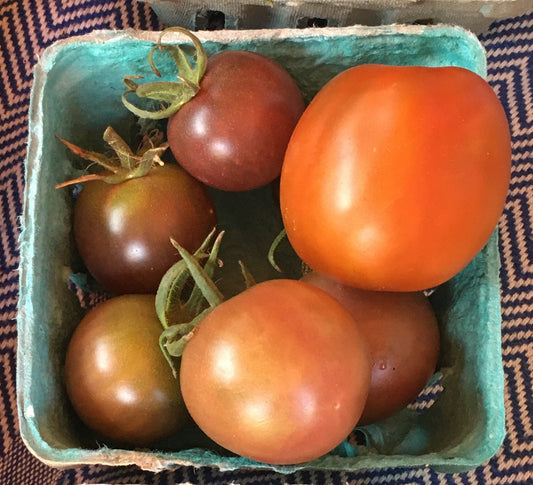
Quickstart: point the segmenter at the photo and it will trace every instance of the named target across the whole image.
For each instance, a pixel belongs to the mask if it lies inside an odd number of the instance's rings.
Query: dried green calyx
[[[158,130],[146,135],[135,153],[111,126],[104,131],[103,140],[114,150],[114,155],[110,156],[97,152],[86,150],[63,139],[56,135],[57,138],[75,154],[104,168],[100,173],[83,175],[75,179],[58,184],[56,188],[62,187],[94,180],[101,180],[107,183],[115,184],[146,175],[154,165],[164,165],[161,156],[168,147],[168,143],[162,143],[163,135]]]
[[[160,336],[159,343],[162,353],[172,369],[174,376],[178,376],[179,366],[179,361],[188,342],[194,334],[195,329],[205,316],[224,301],[224,297],[212,279],[215,269],[222,264],[218,257],[223,231],[215,237],[216,228],[212,230],[198,249],[192,254],[172,239],[172,243],[182,258],[171,267],[162,278],[157,291],[155,304],[157,316],[163,327],[163,331]],[[253,276],[241,260],[239,264],[246,288],[253,286],[256,282]]]
[[[181,27],[171,27],[161,31],[157,44],[149,51],[148,60],[151,70],[157,77],[161,77],[161,73],[154,63],[154,52],[161,51],[169,53],[174,60],[177,70],[177,81],[158,81],[141,84],[135,81],[144,77],[136,75],[125,76],[123,81],[127,88],[122,97],[122,101],[125,107],[134,114],[142,118],[157,119],[167,118],[179,110],[182,106],[196,95],[200,88],[200,81],[206,70],[208,56],[200,40],[189,31]],[[162,43],[162,37],[169,32],[179,32],[190,38],[192,42],[193,52],[189,53],[191,45],[184,46]],[[144,109],[137,106],[128,100],[128,95],[133,93],[140,98],[150,99],[157,102],[161,108],[153,110]]]
[[[219,262],[218,254],[223,232],[220,232],[213,242],[215,229],[207,237],[199,249],[191,254],[172,239],[172,243],[182,258],[167,271],[160,282],[156,296],[156,312],[164,330],[160,337],[160,347],[175,376],[178,372],[177,365],[174,359],[180,357],[188,340],[197,324],[214,308],[224,301],[223,296],[214,283],[211,278]],[[194,285],[191,291],[189,287],[192,278]]]

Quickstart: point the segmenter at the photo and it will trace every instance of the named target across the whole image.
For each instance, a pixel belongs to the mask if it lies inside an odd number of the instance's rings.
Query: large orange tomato
[[[498,97],[483,78],[465,68],[441,67],[363,65],[346,70],[334,78],[317,94],[299,121],[288,146],[281,176],[280,197],[283,219],[289,240],[298,254],[312,269],[336,278],[347,284],[375,290],[414,291],[436,286],[459,272],[482,248],[494,230],[503,209],[510,180],[511,147],[508,121]]]
[[[322,290],[303,282],[279,279],[260,283],[219,305],[200,322],[186,346],[181,360],[180,381],[184,401],[195,423],[218,444],[242,456],[273,464],[294,464],[314,459],[332,450],[347,437],[357,423],[365,404],[370,382],[370,359],[363,336],[350,314],[339,302]]]

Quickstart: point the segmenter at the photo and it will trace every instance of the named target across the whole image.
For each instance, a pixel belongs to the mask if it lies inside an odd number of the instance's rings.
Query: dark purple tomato
[[[76,203],[74,213],[74,234],[78,250],[89,272],[109,291],[116,294],[155,293],[162,277],[171,265],[180,259],[177,251],[170,242],[171,237],[191,252],[196,250],[216,224],[215,208],[204,186],[177,165],[166,164],[151,169],[147,175],[117,184],[109,184],[102,181],[92,181],[85,184]]]
[[[189,419],[180,393],[179,382],[174,376],[159,347],[159,338],[162,328],[155,311],[155,297],[151,295],[122,295],[101,303],[86,315],[75,330],[68,347],[65,365],[65,376],[67,393],[75,410],[83,422],[100,435],[119,443],[138,446],[148,446],[158,440],[176,433]]]
[[[412,402],[425,386],[435,371],[440,347],[440,338],[437,320],[428,298],[421,292],[383,292],[364,290],[344,285],[326,276],[311,272],[301,279],[324,290],[336,298],[350,312],[366,339],[372,359],[372,375],[369,394],[358,425],[364,425],[376,422],[392,415]]]
[[[251,190],[267,184],[279,176],[288,141],[297,122],[304,109],[304,102],[299,88],[287,71],[274,61],[257,53],[241,51],[224,51],[209,58],[206,72],[201,81],[199,93],[169,119],[167,133],[170,148],[178,161],[188,172],[206,184],[219,189],[233,191]]]

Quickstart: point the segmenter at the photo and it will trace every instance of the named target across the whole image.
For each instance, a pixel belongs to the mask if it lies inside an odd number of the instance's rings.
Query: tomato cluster
[[[122,445],[150,446],[192,422],[223,449],[269,464],[297,464],[318,458],[336,448],[355,428],[386,419],[412,402],[436,371],[440,348],[439,325],[425,290],[441,284],[459,272],[487,242],[502,212],[510,175],[510,137],[505,114],[495,94],[484,80],[466,69],[364,65],[342,72],[325,85],[305,109],[299,87],[283,67],[256,52],[226,51],[207,58],[197,38],[177,28],[191,38],[198,54],[194,63],[180,64],[177,101],[159,84],[140,86],[131,78],[125,79],[128,96],[135,92],[169,102],[151,117],[167,119],[166,138],[177,163],[160,161],[166,144],[132,153],[120,138],[110,138],[120,163],[68,144],[73,151],[105,166],[102,174],[77,179],[85,183],[74,209],[74,237],[87,269],[113,296],[89,312],[75,330],[67,352],[65,370],[67,392],[78,415],[95,433]],[[220,237],[210,246],[218,209],[210,197],[217,192],[252,191],[279,178],[279,214],[290,243],[308,271],[293,278],[283,277],[255,283],[252,268],[242,270],[248,288],[225,300],[212,279]],[[183,52],[159,43],[149,55],[152,70],[155,50],[169,51],[177,62],[185,63]],[[122,97],[126,106],[139,116],[151,114]]]

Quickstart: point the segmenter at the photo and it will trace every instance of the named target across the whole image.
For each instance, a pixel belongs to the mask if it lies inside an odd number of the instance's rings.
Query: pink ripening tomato
[[[192,418],[205,433],[220,445],[242,456],[272,464],[301,463],[318,457],[330,451],[346,438],[359,420],[367,396],[370,379],[370,362],[365,342],[357,326],[346,309],[326,292],[303,282],[291,280],[270,280],[256,285],[219,305],[200,322],[186,346],[181,361],[180,380],[183,397]]]

